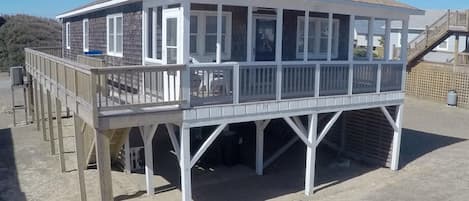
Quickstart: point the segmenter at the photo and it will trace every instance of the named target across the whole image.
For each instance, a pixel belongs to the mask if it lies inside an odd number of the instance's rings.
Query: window
[[[161,62],[162,58],[162,7],[154,7],[146,9],[145,19],[146,17],[146,26],[145,30],[146,44],[145,48],[146,52],[146,60],[153,62]]]
[[[107,16],[107,54],[111,56],[123,57],[123,18],[122,14],[114,14],[116,15],[111,15]]]
[[[65,34],[66,41],[65,44],[66,42],[66,47],[67,49],[71,49],[70,44],[70,22],[68,22],[66,23]]]
[[[312,60],[317,59],[327,59],[328,43],[328,39],[329,29],[328,18],[324,18],[310,17],[309,24],[309,28],[307,40],[308,40],[308,59]],[[305,41],[304,30],[305,19],[303,16],[299,16],[297,22],[297,38],[296,51],[297,59],[303,58],[304,52],[304,39]],[[332,58],[335,59],[338,57],[339,33],[339,19],[333,19],[333,24],[332,47]]]
[[[212,62],[215,60],[217,39],[217,12],[209,11],[192,11],[190,21],[191,25],[190,30],[190,51],[191,55],[196,61],[201,62]],[[232,16],[230,12],[222,12],[222,19],[221,52],[223,60],[229,60],[231,57],[231,40]]]
[[[83,50],[84,52],[88,52],[89,50],[89,21],[88,19],[84,19],[83,22]]]

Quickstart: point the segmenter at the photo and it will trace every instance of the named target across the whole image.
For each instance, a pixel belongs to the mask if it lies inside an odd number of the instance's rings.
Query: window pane
[[[216,42],[217,36],[215,35],[209,35],[207,36],[206,37],[205,44],[206,50],[205,48],[206,53],[215,53],[216,51]]]
[[[190,38],[190,53],[196,53],[197,51],[197,36],[195,35],[191,35]]]
[[[147,12],[147,49],[147,57],[149,58],[153,58],[153,8],[149,8]]]
[[[123,49],[123,26],[122,17],[117,17],[116,20],[116,52],[118,53],[122,53]]]
[[[207,16],[206,19],[206,33],[217,33],[217,17],[215,16]]]
[[[108,30],[108,36],[109,46],[108,48],[110,52],[114,52],[115,51],[114,46],[115,48],[114,43],[114,19],[112,18],[110,18],[108,22],[109,25]]]
[[[355,38],[354,59],[357,60],[366,60],[368,57],[367,51],[368,47],[368,43],[369,25],[369,18],[361,17],[356,17],[355,22],[355,26],[356,34]]]
[[[373,32],[374,30],[373,37],[373,42],[372,40],[373,46],[372,45],[373,50],[373,58],[376,60],[380,60],[384,59],[384,53],[385,39],[386,21],[381,19],[377,19],[374,21],[373,28]]]
[[[247,24],[248,8],[239,6],[229,6],[223,5],[223,12],[231,13],[231,18],[227,16],[224,17],[223,26],[224,31],[223,31],[226,35],[222,41],[223,51],[222,60],[227,61],[246,61],[247,53]]]
[[[122,17],[117,17],[116,20],[116,34],[121,34],[122,36],[123,32],[123,26]]]
[[[392,26],[391,33],[390,41],[391,45],[389,48],[390,53],[390,59],[396,61],[401,60],[401,46],[402,48],[401,41],[401,37],[403,24],[402,21],[391,21],[391,28]],[[405,46],[407,46],[407,41],[405,41]],[[409,44],[411,47],[415,44]],[[414,38],[409,38],[409,40],[412,40]]]
[[[177,19],[175,18],[171,18],[167,19],[167,46],[177,46]]]
[[[157,9],[157,13],[156,32],[156,59],[162,59],[162,7],[158,7]]]
[[[316,33],[316,20],[310,19],[309,27],[308,38],[308,59],[312,59],[314,58],[314,54],[316,54],[315,50],[316,48],[316,43],[315,39]]]
[[[117,35],[116,38],[116,52],[118,53],[122,53],[123,51],[123,36],[121,35]]]
[[[197,33],[198,31],[198,17],[196,16],[191,16],[190,21],[190,33]]]

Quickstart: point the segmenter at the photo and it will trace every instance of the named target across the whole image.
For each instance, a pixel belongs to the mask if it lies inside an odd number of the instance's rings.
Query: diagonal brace
[[[202,145],[197,152],[192,158],[190,163],[190,167],[193,167],[195,164],[207,150],[210,146],[221,133],[223,130],[223,129],[229,124],[225,123],[217,127],[209,137]]]
[[[168,134],[174,150],[178,159],[179,162],[180,154],[180,148],[178,140],[175,133],[174,125],[172,124],[166,123],[168,124],[165,124],[167,128]]]
[[[340,111],[336,113],[326,125],[320,134],[316,142],[316,146],[318,146],[322,140],[323,140],[330,130],[340,116],[343,112],[344,111]]]
[[[292,121],[290,117],[285,117],[283,118],[287,123],[294,131],[298,136],[307,146],[311,148],[315,148],[315,145],[309,142],[309,141],[306,137],[307,133],[302,132],[302,130]]]
[[[397,132],[399,131],[399,127],[391,116],[388,110],[383,106],[380,107],[380,108],[388,121],[396,133]]]

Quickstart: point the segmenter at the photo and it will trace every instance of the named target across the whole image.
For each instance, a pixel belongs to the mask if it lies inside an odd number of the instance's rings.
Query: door
[[[276,20],[274,16],[256,16],[254,28],[255,32],[254,37],[254,45],[255,49],[254,53],[255,61],[275,61],[276,37]]]
[[[183,62],[182,55],[182,51],[183,33],[181,33],[182,27],[182,10],[179,8],[172,8],[170,9],[165,9],[163,12],[163,35],[162,40],[163,40],[162,44],[163,48],[163,64],[182,64]]]
[[[168,9],[164,9],[162,17],[163,24],[162,31],[162,48],[163,46],[162,56],[163,64],[183,64],[182,52],[183,38],[182,27],[183,29],[183,13],[181,8],[172,8]],[[162,72],[163,82],[164,101],[180,101],[180,72],[173,72]]]

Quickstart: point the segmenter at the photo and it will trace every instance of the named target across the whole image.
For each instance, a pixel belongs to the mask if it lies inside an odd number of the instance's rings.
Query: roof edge
[[[133,0],[109,0],[111,1],[104,2],[86,7],[77,10],[73,10],[56,16],[56,19],[60,19],[77,16],[78,15],[87,13],[105,8],[119,4],[130,2]]]

